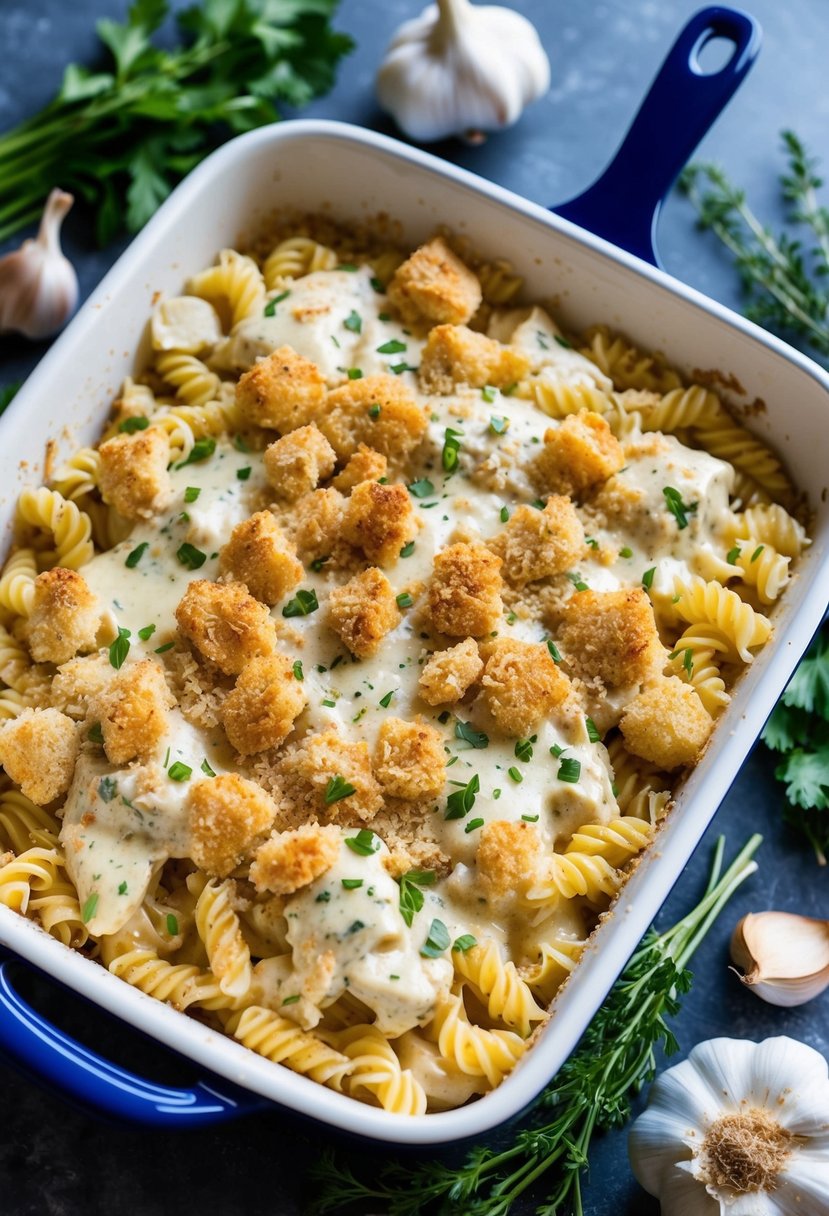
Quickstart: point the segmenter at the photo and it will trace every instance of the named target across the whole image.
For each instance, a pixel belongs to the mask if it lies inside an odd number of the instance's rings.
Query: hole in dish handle
[[[13,986],[11,972],[21,962],[0,946],[0,1048],[28,1071],[84,1106],[110,1117],[153,1126],[188,1128],[224,1121],[265,1108],[272,1104],[213,1076],[188,1088],[170,1087],[154,1083],[108,1061],[56,1027],[25,1001]]]
[[[661,265],[655,241],[655,231],[662,202],[694,150],[741,83],[760,50],[762,32],[759,23],[746,12],[717,5],[700,10],[687,22],[668,54],[613,160],[599,178],[582,194],[550,210],[657,266]],[[725,39],[733,44],[733,50],[724,66],[709,73],[699,61],[701,50],[714,39]]]

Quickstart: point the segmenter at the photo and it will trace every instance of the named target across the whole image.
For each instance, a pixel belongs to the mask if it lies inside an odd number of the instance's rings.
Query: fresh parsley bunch
[[[155,43],[154,37],[168,16],[167,0],[134,0],[124,24],[102,18],[96,28],[108,58],[101,71],[74,64],[67,66],[59,93],[39,114],[0,136],[0,241],[37,218],[48,193],[56,184],[81,194],[95,210],[98,240],[105,244],[124,227],[133,233],[146,223],[177,182],[226,137],[278,120],[277,102],[300,107],[332,87],[338,60],[352,48],[352,40],[329,26],[338,0],[206,0],[176,15],[177,43],[171,50]]]
[[[797,669],[781,700],[773,711],[762,736],[767,746],[782,755],[774,774],[785,784],[789,805],[785,811],[785,818],[807,836],[821,865],[826,865],[829,849],[829,624],[825,624]]]
[[[824,184],[817,171],[817,161],[809,155],[799,138],[789,130],[781,133],[788,166],[780,179],[788,229],[776,235],[762,224],[747,202],[744,191],[734,186],[720,167],[710,164],[692,164],[682,174],[678,185],[696,207],[700,228],[711,230],[732,253],[746,296],[745,314],[761,325],[789,339],[802,342],[820,356],[829,356],[829,209],[818,200],[817,190]]]

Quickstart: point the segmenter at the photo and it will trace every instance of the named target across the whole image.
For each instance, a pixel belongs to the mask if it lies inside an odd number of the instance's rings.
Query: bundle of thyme
[[[761,223],[747,202],[744,191],[733,186],[722,169],[712,164],[692,164],[680,176],[679,186],[697,209],[699,227],[711,230],[733,254],[746,297],[745,314],[754,321],[788,339],[806,344],[816,355],[829,356],[829,209],[820,203],[816,191],[824,184],[817,172],[817,160],[811,157],[793,131],[781,132],[787,167],[780,180],[788,230],[775,234]]]
[[[314,1171],[320,1190],[312,1209],[320,1214],[341,1212],[354,1205],[376,1212],[381,1204],[385,1216],[416,1216],[429,1211],[448,1216],[506,1216],[520,1196],[544,1179],[547,1194],[536,1210],[539,1216],[583,1215],[582,1182],[594,1133],[622,1126],[631,1114],[631,1098],[655,1075],[657,1049],[671,1055],[678,1046],[665,1017],[677,1014],[681,996],[689,991],[692,977],[686,966],[732,894],[757,867],[752,859],[762,839],[754,835],[723,874],[724,838],[717,841],[710,877],[702,900],[685,917],[661,934],[651,929],[627,964],[576,1050],[541,1096],[530,1119],[507,1149],[474,1148],[459,1169],[437,1161],[416,1164],[390,1163],[375,1177],[359,1178],[342,1155],[329,1150]]]

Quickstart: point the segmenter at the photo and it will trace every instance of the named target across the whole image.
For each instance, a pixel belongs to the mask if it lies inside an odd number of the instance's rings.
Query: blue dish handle
[[[550,210],[655,265],[661,266],[654,235],[662,202],[694,150],[741,83],[760,50],[762,34],[760,25],[749,13],[716,5],[697,12],[682,30],[655,79],[614,159],[600,177],[584,193]],[[735,47],[728,61],[720,70],[705,74],[698,61],[702,48],[715,37],[732,41]]]
[[[221,1079],[200,1080],[188,1088],[177,1088],[156,1084],[108,1061],[53,1025],[30,1006],[13,986],[11,972],[21,962],[0,947],[0,1049],[48,1084],[85,1106],[109,1117],[157,1127],[193,1128],[224,1121],[270,1107],[270,1103]]]

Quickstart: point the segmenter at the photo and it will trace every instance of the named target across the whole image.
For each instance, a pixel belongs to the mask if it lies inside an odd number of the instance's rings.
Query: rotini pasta
[[[644,354],[620,337],[611,335],[605,326],[595,326],[587,331],[588,343],[581,348],[581,353],[594,362],[613,382],[618,390],[644,390],[657,393],[666,393],[682,388],[682,381],[677,372],[667,366],[655,355]]]
[[[299,236],[282,240],[273,249],[265,261],[263,267],[264,280],[268,291],[277,290],[286,282],[313,272],[334,269],[338,262],[337,254],[332,250],[307,237]],[[382,278],[379,267],[375,272]]]
[[[211,882],[206,884],[196,904],[195,919],[199,935],[204,945],[211,970],[216,977],[221,991],[232,997],[244,997],[251,985],[252,973],[250,951],[243,937],[238,918],[231,904],[232,886],[226,881],[222,883]]]
[[[736,593],[716,582],[708,582],[698,578],[687,581],[677,577],[674,584],[674,595],[670,600],[670,606],[678,618],[692,625],[707,625],[716,627],[718,638],[727,643],[726,657],[731,661],[751,662],[753,658],[752,650],[764,644],[771,635],[771,625],[767,618],[742,601]],[[668,611],[668,605],[663,602],[660,611]]]
[[[177,351],[168,351],[157,354],[155,367],[162,379],[174,389],[177,397],[190,406],[203,406],[217,397],[220,391],[221,382],[218,376],[208,368],[204,362],[195,356]]]
[[[391,1113],[406,1115],[418,1115],[426,1113],[427,1103],[425,1090],[409,1070],[403,1070],[392,1045],[373,1025],[355,1025],[331,1036],[331,1044],[351,1061],[345,1080],[346,1091],[353,1096],[372,1100]]]
[[[525,1039],[510,1030],[488,1030],[472,1024],[467,1018],[461,993],[451,993],[440,1002],[433,1020],[426,1029],[427,1035],[437,1043],[442,1056],[450,1060],[464,1073],[485,1079],[488,1087],[495,1087],[510,1073],[526,1049]]]
[[[43,531],[51,535],[55,546],[38,554],[39,564],[45,568],[55,565],[77,570],[90,561],[94,551],[91,539],[91,520],[74,502],[69,502],[58,492],[45,487],[37,488],[30,487],[23,490],[18,498],[17,511],[18,523]]]
[[[101,458],[99,452],[95,449],[87,447],[80,449],[59,467],[51,481],[51,487],[68,500],[75,502],[96,490],[99,483]]]
[[[34,549],[29,548],[20,548],[7,559],[0,578],[0,605],[16,615],[26,617],[30,614],[34,596],[34,583],[37,576],[37,560]]]
[[[704,707],[713,718],[717,717],[731,701],[716,658],[728,656],[730,649],[729,639],[717,626],[704,623],[690,626],[678,639],[669,658],[668,671],[691,684],[695,689]]]
[[[453,951],[453,961],[457,974],[467,981],[481,998],[486,1006],[490,1017],[526,1038],[530,1033],[534,1024],[543,1020],[545,1016],[544,1010],[538,1006],[527,984],[521,979],[513,962],[503,959],[496,942],[485,942],[465,951]]]
[[[314,1035],[301,1031],[295,1024],[265,1008],[253,1005],[230,1017],[226,1024],[226,1030],[247,1047],[270,1060],[309,1077],[319,1083],[338,1090],[342,1090],[343,1080],[352,1068],[350,1057],[330,1046]]]
[[[769,545],[781,555],[793,559],[797,558],[809,542],[804,527],[779,504],[770,504],[751,507],[739,513],[733,513],[726,526],[726,538],[731,545],[743,537],[755,537],[758,544]]]
[[[263,308],[265,301],[265,281],[254,260],[233,250],[226,249],[221,251],[216,265],[205,270],[193,277],[188,284],[189,293],[210,301],[227,320],[228,328],[232,328],[241,321]],[[169,383],[175,382],[165,376]]]

